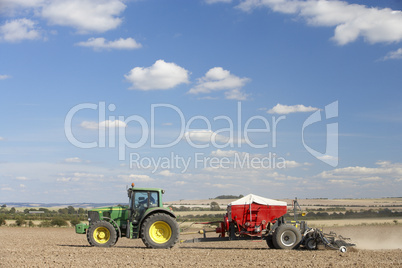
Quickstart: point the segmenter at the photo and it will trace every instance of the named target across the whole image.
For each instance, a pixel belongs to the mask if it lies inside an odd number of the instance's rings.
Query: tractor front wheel
[[[174,246],[177,242],[179,238],[179,227],[175,219],[169,215],[164,213],[158,213],[151,215],[145,219],[142,225],[141,232],[141,238],[143,242],[147,247],[154,248],[170,248]]]
[[[275,231],[273,238],[273,243],[276,249],[293,249],[298,247],[300,243],[301,239],[301,233],[295,226],[286,224],[283,224],[278,227]]]
[[[90,225],[87,232],[87,239],[88,241],[91,246],[104,247],[110,247],[114,245],[116,243],[117,239],[117,234],[115,229],[114,226],[110,223],[106,221],[99,221]]]

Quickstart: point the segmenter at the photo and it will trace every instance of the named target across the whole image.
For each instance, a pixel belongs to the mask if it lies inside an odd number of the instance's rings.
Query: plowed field
[[[258,266],[281,267],[348,267],[352,266],[379,267],[402,267],[402,226],[364,226],[362,227],[345,227],[332,229],[343,235],[352,237],[358,245],[357,249],[342,253],[332,250],[309,251],[305,250],[276,250],[268,249],[265,241],[259,242],[240,241],[187,244],[179,244],[168,250],[157,250],[145,248],[141,240],[131,240],[122,237],[113,248],[97,248],[88,246],[85,235],[75,234],[73,228],[34,228],[0,227],[0,267],[108,267],[125,266],[148,267],[254,267]],[[183,235],[180,239],[187,239]]]

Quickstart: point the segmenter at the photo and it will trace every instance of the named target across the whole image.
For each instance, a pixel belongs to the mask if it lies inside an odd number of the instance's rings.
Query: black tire
[[[91,246],[104,247],[111,247],[116,243],[117,239],[117,233],[113,225],[110,223],[106,221],[99,221],[90,225],[87,232],[87,239],[89,243]]]
[[[312,237],[311,237],[307,239],[304,244],[306,248],[306,249],[311,250],[316,250],[317,248],[317,244],[314,238]]]
[[[149,216],[143,221],[141,229],[141,238],[143,242],[147,247],[152,248],[170,248],[174,246],[177,242],[179,238],[179,228],[178,224],[174,218],[169,215],[165,213],[157,213]]]
[[[293,249],[298,247],[302,238],[301,233],[295,226],[286,224],[281,224],[275,231],[273,238],[273,243],[276,249]]]
[[[269,248],[274,249],[275,249],[275,245],[273,243],[273,234],[271,234],[267,236],[266,241],[267,244]]]

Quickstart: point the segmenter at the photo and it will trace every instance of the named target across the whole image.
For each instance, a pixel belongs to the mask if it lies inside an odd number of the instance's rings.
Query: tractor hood
[[[88,210],[91,211],[96,211],[100,212],[105,211],[112,211],[127,210],[128,208],[128,206],[122,206],[118,205],[120,206],[115,206],[101,207]]]

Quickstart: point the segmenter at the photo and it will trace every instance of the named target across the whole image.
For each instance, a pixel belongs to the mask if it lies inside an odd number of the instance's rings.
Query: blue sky
[[[0,130],[0,202],[126,202],[125,186],[134,182],[139,186],[165,188],[167,200],[208,198],[223,194],[256,194],[271,198],[351,197],[355,198],[401,196],[402,184],[401,132],[402,6],[399,1],[229,0],[167,1],[79,0],[42,0],[22,1],[0,0],[0,101],[2,126]]]

